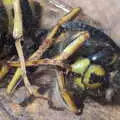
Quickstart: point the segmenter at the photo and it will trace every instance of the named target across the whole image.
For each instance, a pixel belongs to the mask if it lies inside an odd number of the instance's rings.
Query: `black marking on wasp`
[[[97,83],[101,83],[105,86],[108,86],[109,84],[109,79],[108,75],[104,76],[96,75],[95,73],[91,73],[90,79],[89,83],[92,84]]]
[[[97,62],[99,64],[103,64],[101,65],[105,64],[107,65],[108,63],[106,59],[108,59],[108,62],[110,58],[111,60],[111,56],[115,55],[115,53],[118,57],[119,56],[120,50],[120,48],[115,44],[111,38],[102,31],[101,30],[89,25],[84,23],[80,21],[74,22],[68,22],[62,25],[60,29],[60,31],[64,31],[63,32],[67,31],[71,32],[84,31],[88,31],[90,33],[90,37],[89,40],[87,40],[75,54],[71,57],[70,56],[70,60],[74,61],[74,59],[76,60],[75,56],[79,57],[78,56],[88,57],[93,61],[96,63]],[[74,36],[71,37],[71,34],[70,37],[66,40],[64,41],[62,45],[64,46],[63,49],[74,40]],[[94,58],[96,57],[96,58],[94,61],[93,58]],[[57,44],[56,46],[58,46]],[[55,48],[55,45],[54,46]],[[58,47],[57,48],[58,50]]]
[[[62,25],[61,27],[61,31],[88,31],[89,32],[91,37],[95,36],[93,37],[97,36],[95,37],[100,39],[98,39],[99,42],[101,38],[102,40],[103,38],[102,43],[102,45],[104,41],[106,43],[107,40],[108,44],[104,44],[107,46],[111,46],[110,45],[116,48],[119,48],[117,46],[110,37],[107,37],[109,36],[105,34],[103,30],[99,29],[84,23],[80,21],[76,21],[74,22],[68,22]],[[98,45],[100,45],[99,43]]]
[[[59,30],[56,34],[55,36],[58,36],[61,32],[65,32],[67,31],[71,32],[82,31],[87,31],[89,32],[91,37],[90,36],[90,40],[86,41],[84,45],[82,46],[87,47],[88,47],[92,45],[94,45],[96,47],[109,47],[114,50],[117,51],[119,51],[120,49],[113,41],[109,36],[105,34],[102,30],[89,25],[81,21],[74,21],[76,22],[70,21],[72,22],[68,22],[62,25],[61,26]],[[45,35],[50,31],[48,30],[39,30],[41,31],[37,31],[36,38],[41,39],[43,36],[47,36]],[[71,35],[70,38],[67,40],[65,40],[64,45],[65,48],[69,43],[73,41],[74,39],[71,38]]]

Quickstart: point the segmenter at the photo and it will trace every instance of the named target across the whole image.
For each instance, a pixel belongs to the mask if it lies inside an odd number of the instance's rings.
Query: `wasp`
[[[92,91],[105,89],[109,88],[110,80],[110,74],[117,69],[114,65],[115,65],[119,58],[119,48],[105,33],[100,30],[89,25],[83,23],[79,21],[73,23],[72,21],[76,15],[80,12],[81,8],[76,8],[72,9],[69,13],[59,20],[57,24],[47,32],[42,31],[42,34],[38,34],[35,38],[35,34],[29,31],[28,33],[33,35],[32,39],[37,39],[42,37],[43,40],[39,46],[26,58],[24,58],[22,47],[22,42],[25,41],[25,34],[23,29],[25,26],[24,21],[22,15],[23,14],[21,5],[20,0],[10,0],[12,1],[3,0],[3,3],[6,8],[8,19],[8,30],[12,30],[12,45],[16,48],[16,52],[20,61],[16,61],[10,60],[5,63],[1,68],[0,73],[0,77],[1,79],[10,71],[12,67],[18,67],[12,79],[8,85],[7,89],[7,93],[11,94],[20,77],[22,77],[25,85],[31,95],[36,96],[42,96],[34,89],[33,89],[28,79],[26,67],[35,66],[46,65],[50,65],[55,66],[55,73],[57,77],[55,84],[55,90],[58,96],[61,100],[64,107],[71,111],[75,113],[80,113],[79,104],[82,100],[82,96],[77,102],[75,98],[80,95],[80,92],[83,96],[84,91],[88,93]],[[66,34],[66,32],[70,32],[70,36],[65,40],[59,40],[59,37]],[[33,0],[29,1],[31,10],[32,8],[32,14],[34,14]],[[11,5],[12,11],[8,9],[7,5]],[[14,22],[10,21],[14,18]],[[26,27],[25,30],[30,29]]]
[[[60,29],[64,32],[66,31],[73,32],[84,31],[88,31],[90,35],[90,38],[86,41],[83,44],[80,48],[65,61],[63,62],[68,62],[66,63],[70,64],[70,68],[69,72],[65,73],[64,72],[62,76],[60,72],[60,74],[65,80],[66,87],[72,96],[77,107],[80,106],[81,108],[82,99],[86,96],[99,96],[99,92],[101,91],[103,95],[109,102],[112,98],[113,93],[112,92],[110,97],[109,93],[109,89],[116,84],[116,86],[119,82],[119,78],[117,76],[117,80],[115,83],[115,79],[114,77],[119,74],[119,70],[120,48],[115,44],[111,38],[102,31],[101,30],[86,24],[84,22],[78,21],[72,21],[62,25]],[[74,35],[73,33],[73,36],[68,38],[68,39],[63,42],[63,41],[52,46],[48,51],[48,52],[47,56],[51,57],[50,54],[56,51],[60,53],[64,52],[65,47],[71,45],[71,44],[75,39],[77,35],[78,34]],[[76,102],[76,93],[78,97],[79,96],[80,96],[80,100]],[[111,77],[113,73],[116,73],[113,78]]]

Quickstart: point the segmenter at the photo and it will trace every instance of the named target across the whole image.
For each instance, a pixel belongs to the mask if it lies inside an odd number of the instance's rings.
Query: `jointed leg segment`
[[[34,53],[33,54],[33,55],[29,57],[29,60],[35,60],[39,59],[46,50],[51,46],[53,42],[53,38],[56,33],[61,25],[70,20],[78,14],[80,10],[80,8],[76,8],[74,9],[68,14],[61,19],[59,20],[58,24],[54,27],[53,28],[44,41],[42,45],[40,45],[40,46],[36,52]],[[20,68],[18,68],[15,74],[16,75],[20,77],[13,77],[12,81],[11,81],[13,86],[12,87],[10,82],[9,86],[8,84],[7,92],[9,92],[9,94],[12,88],[13,87],[14,87],[14,86],[17,82],[21,76],[22,74],[22,72]],[[9,89],[10,87],[11,89]]]
[[[58,66],[67,70],[71,70],[69,68],[70,66],[66,68],[66,67],[63,61],[67,59],[89,38],[89,33],[85,31],[83,32],[77,33],[78,35],[78,37],[69,45],[65,48],[61,54],[57,56],[52,59],[40,59],[45,51],[52,45],[54,41],[54,37],[59,29],[61,25],[72,19],[79,13],[80,9],[81,8],[76,8],[66,15],[61,19],[58,22],[52,29],[43,42],[39,47],[28,59],[29,60],[25,62],[25,61],[21,44],[21,40],[23,39],[23,25],[21,9],[20,4],[20,0],[13,0],[12,2],[14,10],[14,19],[13,36],[15,40],[15,44],[18,54],[20,62],[13,62],[9,61],[6,66],[3,67],[0,72],[0,77],[2,77],[8,72],[10,67],[20,67],[22,68],[18,68],[13,77],[7,88],[7,93],[11,93],[11,92],[21,76],[23,77],[24,81],[24,83],[26,87],[30,93],[36,96],[39,96],[39,93],[38,93],[32,88],[27,76],[26,67],[27,66],[44,65],[51,65]],[[71,95],[66,88],[65,82],[64,75],[62,71],[57,71],[56,69],[57,79],[57,84],[59,91],[61,97],[67,109],[76,113],[80,112],[79,111],[76,106],[73,100]],[[32,10],[32,11],[34,15],[34,10],[33,1],[31,0],[29,0],[30,6]],[[10,24],[12,24],[11,22]]]

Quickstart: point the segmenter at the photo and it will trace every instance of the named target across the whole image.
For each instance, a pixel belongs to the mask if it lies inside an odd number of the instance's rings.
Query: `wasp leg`
[[[35,59],[33,58],[39,59],[42,55],[52,44],[54,39],[53,38],[60,27],[61,25],[68,21],[72,19],[79,13],[80,9],[81,8],[76,8],[74,9],[67,15],[63,17],[63,18],[59,20],[57,25],[55,25],[44,41],[42,44],[41,46],[40,44],[40,46],[36,52],[29,58],[31,59]]]
[[[68,21],[72,19],[79,13],[80,9],[81,8],[76,8],[72,10],[69,14],[65,16],[61,19],[59,20],[58,24],[54,27],[53,28],[50,33],[49,33],[47,37],[43,43],[38,49],[34,54],[33,52],[33,55],[29,57],[30,60],[33,59],[31,60],[35,59],[35,60],[40,58],[45,51],[50,47],[53,41],[53,38],[56,33],[61,25]],[[18,68],[15,74],[16,74],[20,77],[14,77],[11,82],[10,84],[12,84],[12,86],[9,85],[7,89],[8,92],[10,93],[13,88],[18,81],[22,74],[22,70],[19,68]]]
[[[33,92],[33,91],[30,83],[27,76],[26,70],[24,57],[22,48],[21,43],[21,42],[23,35],[23,25],[22,21],[23,23],[22,19],[21,10],[20,4],[20,0],[15,0],[13,4],[14,12],[14,25],[13,32],[13,36],[15,40],[15,44],[17,51],[20,61],[22,73],[22,76],[24,80],[24,83],[26,87],[32,96]]]
[[[53,59],[41,59],[39,60],[27,60],[25,63],[26,67],[32,66],[45,65],[49,65],[58,66],[62,68],[65,68],[64,62],[63,64],[61,61]],[[20,67],[20,62],[16,61],[8,61],[7,64],[8,66],[13,67]]]
[[[1,69],[0,70],[0,80],[8,73],[9,69],[10,68],[6,65],[3,65]]]
[[[75,113],[79,113],[80,112],[75,103],[74,102],[74,101],[71,94],[69,92],[66,88],[65,82],[64,75],[62,71],[57,71],[56,69],[57,77],[57,82],[56,86],[58,86],[56,88],[60,97],[62,101],[62,103],[65,107],[66,108],[70,111],[74,112]]]
[[[77,37],[75,39],[72,43],[67,46],[59,56],[55,57],[55,59],[60,60],[65,60],[69,58],[67,57],[69,57],[75,52],[76,52],[77,49],[81,47],[79,46],[83,46],[82,45],[87,39],[88,41],[89,35],[90,34],[86,31],[82,32],[80,32],[76,34]]]

